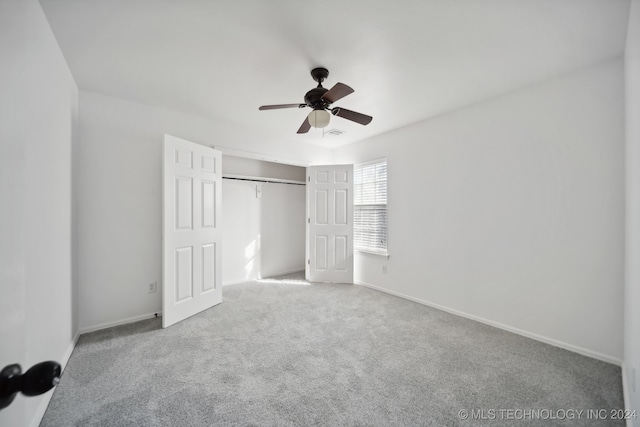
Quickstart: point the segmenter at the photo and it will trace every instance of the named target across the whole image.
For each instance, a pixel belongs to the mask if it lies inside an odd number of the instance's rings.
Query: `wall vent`
[[[335,128],[324,132],[325,135],[330,135],[337,136],[341,135],[345,133],[346,132],[338,129],[336,129]]]

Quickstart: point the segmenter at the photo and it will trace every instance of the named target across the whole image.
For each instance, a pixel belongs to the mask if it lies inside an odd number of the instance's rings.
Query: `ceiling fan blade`
[[[260,106],[259,109],[260,110],[283,109],[286,108],[302,108],[306,107],[306,104],[302,104],[298,103],[296,104],[286,104],[272,105],[268,105]]]
[[[344,108],[336,107],[331,110],[332,114],[355,122],[360,124],[365,125],[369,124],[372,120],[371,116],[366,115],[353,111]]]
[[[337,83],[321,97],[322,99],[330,103],[333,103],[342,98],[354,92],[352,88],[342,83]]]
[[[300,127],[297,132],[299,134],[307,133],[310,130],[311,126],[309,122],[308,117],[305,117],[304,121]]]

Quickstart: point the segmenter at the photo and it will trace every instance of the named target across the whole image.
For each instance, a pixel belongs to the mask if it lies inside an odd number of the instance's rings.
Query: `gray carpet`
[[[623,409],[621,368],[360,286],[316,284],[278,280],[234,285],[224,288],[224,303],[164,330],[158,318],[82,335],[44,416],[41,426],[95,426],[328,425],[361,425],[384,426],[522,424],[522,418],[531,413],[524,425],[612,425],[612,420],[587,419],[587,413],[570,415],[562,410]],[[462,421],[459,410],[468,410],[469,418]],[[531,409],[538,412],[516,412]]]

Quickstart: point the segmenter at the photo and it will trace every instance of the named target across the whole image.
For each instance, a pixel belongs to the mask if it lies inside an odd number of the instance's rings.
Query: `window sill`
[[[354,252],[360,252],[365,254],[374,255],[386,258],[387,259],[389,259],[389,255],[390,256],[388,252],[378,252],[369,250],[359,249],[354,249]]]

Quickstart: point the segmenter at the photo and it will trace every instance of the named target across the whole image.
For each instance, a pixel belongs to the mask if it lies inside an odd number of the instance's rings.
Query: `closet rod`
[[[239,180],[244,181],[260,182],[271,183],[283,184],[292,185],[299,185],[303,186],[307,185],[303,182],[300,182],[284,180],[271,180],[266,178],[250,177],[227,176],[223,176],[223,179]]]

